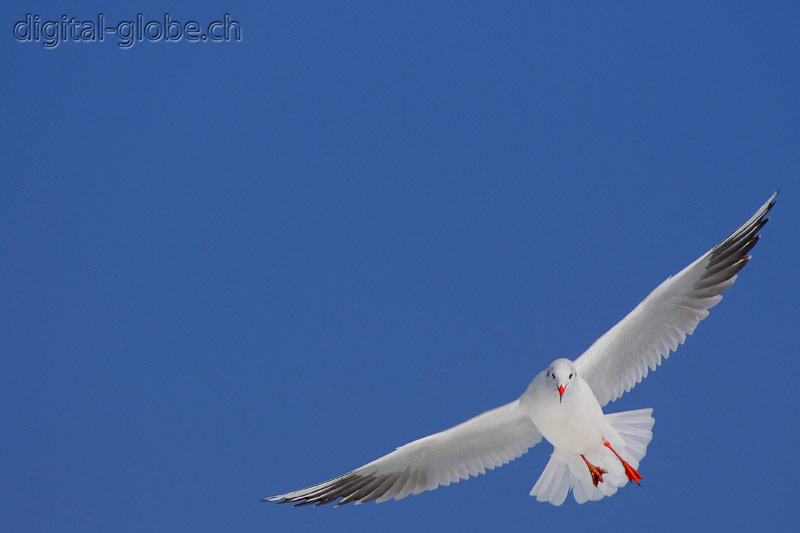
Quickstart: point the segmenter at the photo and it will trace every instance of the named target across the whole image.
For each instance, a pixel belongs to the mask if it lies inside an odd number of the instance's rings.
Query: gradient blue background
[[[565,531],[576,529],[723,530],[785,529],[798,521],[798,261],[800,138],[800,10],[794,2],[572,3],[352,2],[226,4],[133,2],[120,7],[64,2],[0,6],[2,193],[0,197],[0,480],[0,530],[11,531]],[[576,357],[654,288],[743,223],[780,186],[783,190],[752,261],[713,313],[666,364],[609,410],[655,407],[655,436],[641,469],[645,481],[599,503],[551,507],[527,496],[552,451],[547,442],[491,474],[399,502],[310,510],[257,502],[260,498],[326,480],[423,436],[516,398],[535,374],[557,356]],[[103,11],[108,21],[161,17],[166,10],[176,19],[208,22],[228,13],[243,26],[242,43],[208,44],[65,44],[53,50],[13,40],[11,26],[29,11],[54,20],[62,14],[88,19]]]

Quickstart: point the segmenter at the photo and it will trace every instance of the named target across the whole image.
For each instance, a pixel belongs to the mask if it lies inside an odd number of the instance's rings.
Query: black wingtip
[[[777,199],[777,197],[781,191],[779,187],[773,194],[770,199],[767,209],[768,212],[775,204]]]
[[[307,498],[297,503],[294,503],[293,507],[300,507],[312,505],[315,507],[328,503],[333,500],[321,500],[314,498]]]
[[[267,497],[260,500],[259,501],[259,502],[268,503],[273,503],[282,504],[287,503],[291,500],[285,499],[287,498],[282,498],[275,496],[271,497]]]

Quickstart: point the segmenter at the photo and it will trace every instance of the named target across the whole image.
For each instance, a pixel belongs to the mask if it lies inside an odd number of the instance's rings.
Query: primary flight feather
[[[336,505],[398,499],[475,476],[516,459],[545,437],[554,447],[552,456],[530,494],[558,506],[563,503],[571,490],[577,503],[608,497],[630,481],[638,484],[642,478],[637,469],[651,439],[654,421],[651,408],[604,415],[602,408],[631,389],[686,339],[737,278],[737,273],[744,267],[775,202],[777,191],[752,217],[726,239],[660,285],[616,325],[598,339],[576,360],[558,359],[537,375],[520,398],[444,431],[416,440],[351,472],[322,483],[262,500],[299,505],[321,505],[341,499]]]

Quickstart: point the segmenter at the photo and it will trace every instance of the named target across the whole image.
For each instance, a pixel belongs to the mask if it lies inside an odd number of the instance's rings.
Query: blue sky
[[[0,466],[0,528],[4,531],[555,531],[604,527],[657,530],[781,528],[796,520],[798,325],[800,78],[796,3],[638,3],[255,3],[251,5],[136,2],[109,9],[98,3],[39,3],[26,7],[3,3],[0,156],[3,166],[0,202],[0,420],[4,432]],[[558,356],[576,357],[654,288],[743,223],[780,186],[782,192],[753,258],[723,301],[661,368],[606,411],[654,407],[655,435],[640,469],[645,481],[599,503],[551,507],[527,496],[551,453],[547,443],[486,476],[397,502],[340,508],[298,509],[257,502],[260,498],[325,480],[518,396],[537,372]],[[167,10],[176,20],[206,23],[228,14],[242,25],[242,42],[204,43],[64,43],[54,48],[13,39],[12,26],[28,13],[57,18],[157,19]]]

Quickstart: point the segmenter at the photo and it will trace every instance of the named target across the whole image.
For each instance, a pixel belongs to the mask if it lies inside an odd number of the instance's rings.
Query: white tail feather
[[[603,475],[603,482],[594,487],[588,468],[580,456],[555,448],[546,467],[530,493],[540,501],[545,501],[557,506],[565,501],[571,488],[577,503],[598,500],[611,495],[628,482],[622,464],[610,450],[601,445],[591,453],[585,454],[588,461],[608,472]],[[652,438],[652,429],[654,422],[651,408],[605,415],[605,419],[611,427],[620,436],[612,438],[614,448],[634,469],[638,468],[639,463],[645,455],[647,446]]]

